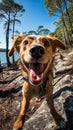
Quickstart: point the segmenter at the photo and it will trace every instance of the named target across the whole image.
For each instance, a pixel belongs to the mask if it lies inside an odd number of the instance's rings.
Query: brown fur
[[[10,51],[9,52],[9,56],[11,56],[16,50],[20,55],[20,62],[24,77],[29,80],[28,81],[24,81],[22,92],[23,94],[23,98],[21,106],[21,109],[18,117],[15,123],[14,122],[13,130],[18,130],[22,128],[23,124],[23,118],[25,115],[26,110],[29,104],[30,99],[35,95],[37,95],[37,92],[39,92],[41,84],[44,84],[44,81],[46,81],[46,85],[45,83],[46,89],[46,94],[45,94],[48,104],[51,113],[57,125],[62,127],[64,123],[64,119],[57,113],[54,107],[53,98],[52,99],[53,89],[53,85],[52,87],[53,79],[53,64],[55,49],[58,47],[64,50],[65,48],[65,47],[62,42],[58,39],[54,37],[48,36],[50,37],[42,36],[28,35],[30,36],[19,35],[21,36],[16,37],[13,42],[13,45]],[[30,53],[30,49],[34,48],[36,46],[40,46],[42,49],[39,50],[39,54],[41,56],[35,59]],[[40,75],[38,71],[39,71],[43,73],[43,75],[39,76]],[[35,51],[33,50],[31,50],[31,53],[35,54]],[[30,71],[28,66],[26,63],[30,64],[29,66],[31,66],[30,69]],[[36,63],[37,67],[39,67],[39,69],[33,64]],[[46,65],[45,69],[43,69],[43,66]],[[40,81],[38,83],[38,76]],[[31,81],[33,83],[30,83],[30,79]],[[34,84],[33,82],[34,80]],[[42,63],[42,66],[41,65]]]

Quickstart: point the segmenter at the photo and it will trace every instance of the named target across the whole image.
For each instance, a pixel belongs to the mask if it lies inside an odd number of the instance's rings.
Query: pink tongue
[[[41,81],[41,76],[43,75],[39,74],[41,75],[37,74],[36,73],[35,71],[31,69],[30,72],[30,77],[29,77],[32,82],[37,82]]]

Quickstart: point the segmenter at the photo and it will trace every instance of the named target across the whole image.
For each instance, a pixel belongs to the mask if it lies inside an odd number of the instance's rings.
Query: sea
[[[0,52],[0,61],[2,65],[7,63],[6,60],[6,52]],[[19,58],[19,55],[16,51],[16,53],[14,53],[15,60],[16,62]],[[12,62],[12,57],[9,57],[11,64]]]

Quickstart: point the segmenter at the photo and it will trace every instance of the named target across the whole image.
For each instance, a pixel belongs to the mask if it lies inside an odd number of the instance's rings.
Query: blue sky
[[[44,5],[44,0],[16,0],[14,1],[24,6],[25,11],[22,17],[20,17],[21,23],[21,24],[16,25],[16,30],[17,30],[22,33],[23,32],[27,32],[31,30],[37,30],[37,27],[41,25],[45,27],[43,28],[47,28],[52,32],[54,31],[56,27],[53,23],[56,21],[57,21],[58,18],[54,16],[51,16],[49,17],[48,13]],[[4,33],[5,31],[1,23],[0,24],[0,42],[3,42],[1,43],[0,44],[0,48],[5,48],[5,33]],[[11,44],[10,45],[11,47]]]

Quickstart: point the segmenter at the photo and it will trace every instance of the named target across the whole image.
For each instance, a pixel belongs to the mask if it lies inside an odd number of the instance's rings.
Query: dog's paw
[[[18,120],[14,123],[13,130],[20,130],[22,127],[22,121],[20,120]]]

